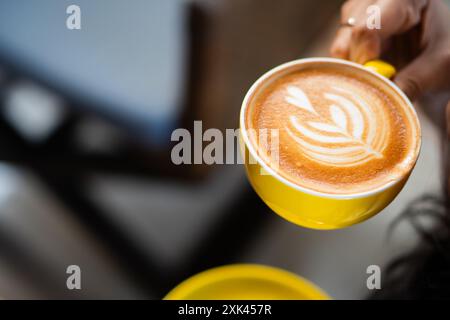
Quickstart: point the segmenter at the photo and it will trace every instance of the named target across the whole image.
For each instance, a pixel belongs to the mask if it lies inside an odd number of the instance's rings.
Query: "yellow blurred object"
[[[390,79],[396,74],[396,70],[395,67],[388,63],[384,61],[380,60],[372,60],[365,63],[364,66],[369,69],[389,79]]]
[[[328,295],[309,281],[284,270],[260,265],[246,264],[238,264],[215,268],[202,272],[190,278],[183,282],[171,291],[164,299],[167,300],[325,300],[330,299]]]

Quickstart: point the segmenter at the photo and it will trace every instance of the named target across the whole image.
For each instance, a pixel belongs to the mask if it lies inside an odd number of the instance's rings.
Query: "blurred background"
[[[281,63],[301,57],[325,56],[337,26],[342,1],[336,0],[135,0],[131,2],[122,0],[1,0],[0,5],[0,297],[7,299],[51,298],[70,299],[160,299],[174,286],[191,275],[211,267],[238,262],[259,263],[283,268],[305,277],[319,285],[335,299],[363,299],[372,293],[366,287],[367,267],[374,264],[384,267],[395,256],[411,248],[417,240],[412,228],[403,223],[390,234],[389,225],[411,200],[425,193],[438,193],[440,149],[438,131],[419,108],[423,132],[423,150],[417,166],[405,189],[387,209],[367,222],[342,230],[323,232],[296,227],[273,214],[254,193],[247,181],[242,165],[173,165],[170,159],[172,130],[179,127],[191,129],[195,120],[203,120],[203,128],[236,128],[241,101],[252,82],[264,72]],[[80,266],[82,273],[82,290],[66,290],[66,267],[74,264]],[[66,9],[71,3],[81,7],[81,30],[66,29]]]

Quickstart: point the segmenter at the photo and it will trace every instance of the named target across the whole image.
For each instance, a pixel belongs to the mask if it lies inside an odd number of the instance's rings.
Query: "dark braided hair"
[[[450,299],[450,217],[446,198],[427,194],[412,202],[394,222],[391,226],[391,231],[395,229],[399,223],[408,222],[420,236],[420,245],[412,251],[397,258],[389,264],[383,275],[382,282],[382,289],[376,292],[371,298],[376,299]],[[424,217],[428,222],[432,222],[431,227],[427,227],[424,222]]]
[[[450,190],[449,186],[450,178],[450,130],[441,130],[442,155],[441,172],[443,172],[442,191],[441,195],[433,194],[426,194],[411,202],[407,207],[394,221],[390,227],[389,234],[393,233],[396,227],[401,223],[409,223],[420,237],[418,247],[394,259],[385,270],[382,277],[382,288],[369,298],[376,299],[450,299]],[[446,128],[443,123],[441,129]]]

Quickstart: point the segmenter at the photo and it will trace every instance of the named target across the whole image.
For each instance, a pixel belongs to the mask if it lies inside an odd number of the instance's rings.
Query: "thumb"
[[[436,72],[439,72],[439,70],[435,70],[437,64],[429,63],[431,59],[430,56],[424,53],[418,57],[411,63],[403,69],[395,76],[394,81],[398,86],[411,100],[415,100],[420,97],[423,93],[429,89],[433,81],[436,76]]]

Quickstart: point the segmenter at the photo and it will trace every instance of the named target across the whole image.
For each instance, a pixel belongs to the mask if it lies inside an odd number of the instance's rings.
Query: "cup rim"
[[[333,199],[356,199],[371,196],[379,193],[393,186],[405,178],[413,169],[416,163],[420,153],[422,141],[421,125],[416,111],[410,100],[394,82],[370,69],[354,62],[341,59],[325,57],[316,57],[312,58],[303,58],[284,63],[270,70],[265,73],[255,81],[246,94],[242,103],[240,113],[240,129],[241,135],[247,148],[259,165],[263,167],[270,175],[284,184],[304,193],[316,196]],[[407,173],[374,189],[361,192],[341,194],[335,194],[317,191],[301,186],[290,181],[282,176],[268,165],[264,161],[258,154],[255,149],[248,136],[247,131],[245,117],[249,102],[255,92],[265,80],[269,78],[273,75],[285,69],[290,68],[296,65],[307,63],[314,63],[317,62],[323,62],[336,63],[353,67],[373,75],[382,81],[390,87],[406,102],[407,108],[409,108],[416,120],[418,141],[411,168]]]

